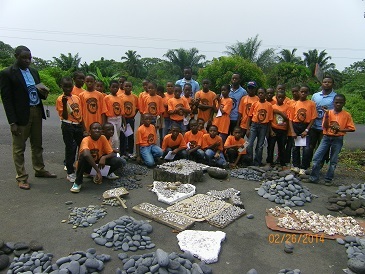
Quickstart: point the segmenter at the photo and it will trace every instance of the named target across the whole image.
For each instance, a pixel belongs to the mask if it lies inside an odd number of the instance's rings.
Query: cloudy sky
[[[238,41],[243,41],[258,34],[262,44],[262,48],[289,49],[297,48],[298,56],[311,49],[326,50],[339,70],[365,58],[365,0],[257,0],[253,1],[235,0],[186,0],[182,1],[166,0],[106,0],[102,1],[84,0],[64,0],[60,1],[46,0],[0,0],[0,40],[15,47],[21,44],[28,46],[34,56],[49,60],[63,53],[79,54],[83,62],[98,60],[102,57],[119,61],[127,50],[135,50],[143,57],[161,57],[169,49],[195,47],[209,59],[223,55],[227,45],[231,45]]]

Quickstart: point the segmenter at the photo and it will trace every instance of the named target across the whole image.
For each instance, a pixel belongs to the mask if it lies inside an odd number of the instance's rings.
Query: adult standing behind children
[[[192,69],[191,67],[187,67],[183,69],[184,78],[180,79],[181,80],[176,81],[175,85],[180,85],[183,91],[183,89],[185,84],[187,83],[191,84],[192,88],[192,97],[194,98],[196,92],[199,91],[200,87],[199,88],[199,83],[193,79],[192,78]]]
[[[229,97],[232,98],[233,102],[233,106],[232,110],[230,114],[230,120],[229,133],[232,134],[235,127],[238,126],[238,114],[239,104],[243,96],[247,95],[247,93],[245,89],[244,89],[240,86],[241,80],[240,74],[236,73],[235,72],[232,76],[231,81],[231,88],[229,93]]]
[[[27,173],[24,166],[24,155],[27,139],[30,138],[31,149],[32,153],[32,162],[36,177],[56,178],[56,175],[46,171],[43,159],[42,134],[42,119],[46,119],[42,101],[48,96],[48,91],[45,87],[39,86],[40,82],[40,78],[37,70],[29,67],[32,58],[30,50],[24,46],[18,46],[15,50],[15,56],[16,60],[15,64],[0,72],[0,82],[1,96],[12,135],[13,143],[13,158],[17,174],[16,178],[18,186],[22,189],[30,189]]]

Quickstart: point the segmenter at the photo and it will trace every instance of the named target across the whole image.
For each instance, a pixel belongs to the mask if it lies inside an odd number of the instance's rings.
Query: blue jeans
[[[193,160],[199,163],[202,163],[203,162],[205,158],[205,154],[203,150],[201,149],[197,149],[197,150],[189,154],[188,153],[188,158],[189,160]]]
[[[172,120],[168,117],[164,117],[164,124],[163,133],[163,137],[167,135],[167,133],[168,135],[171,128]]]
[[[337,165],[338,160],[338,156],[340,152],[343,145],[343,136],[335,137],[324,135],[321,142],[314,155],[313,160],[313,165],[312,170],[310,176],[310,180],[317,182],[319,179],[319,175],[320,171],[323,166],[323,161],[324,157],[330,149],[330,159],[328,169],[325,178],[326,181],[331,181],[334,176],[334,172]]]
[[[217,153],[210,149],[206,149],[205,152],[205,157],[208,163],[208,165],[213,166],[224,167],[228,164],[227,163],[225,159],[224,155],[221,151],[220,153],[220,156],[217,158],[216,158],[213,156]]]
[[[261,124],[253,122],[251,125],[250,129],[249,140],[248,139],[249,144],[247,148],[247,152],[252,162],[252,158],[253,160],[253,165],[258,166],[260,166],[262,163],[263,145],[264,147],[265,138],[267,134],[268,127],[268,123],[264,124]],[[257,142],[255,150],[255,156],[253,159],[253,149],[254,143],[256,138],[257,138]]]
[[[145,164],[149,167],[151,167],[155,165],[155,159],[159,158],[163,155],[163,151],[162,150],[159,146],[155,145],[152,145],[148,146],[141,146],[140,149],[140,153],[141,157]]]

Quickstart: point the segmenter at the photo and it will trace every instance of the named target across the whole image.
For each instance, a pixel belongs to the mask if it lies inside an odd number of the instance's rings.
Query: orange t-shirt
[[[79,97],[80,97],[82,114],[83,114],[83,118],[86,130],[89,130],[89,126],[94,122],[98,122],[102,125],[102,114],[106,112],[107,110],[104,103],[104,96],[99,92],[95,90],[91,92],[87,91],[82,92]]]
[[[82,120],[82,112],[80,106],[80,99],[77,95],[72,95],[67,97],[68,98],[67,102],[68,108],[68,116],[67,120],[77,123],[80,123]],[[56,103],[56,110],[57,110],[61,120],[65,120],[62,116],[63,111],[63,107],[62,98],[64,95],[62,94],[57,98]]]
[[[283,117],[279,114],[274,113],[273,115],[274,115],[273,119],[271,123],[272,128],[274,128],[282,130],[287,130],[288,128],[288,121],[285,121]],[[290,105],[288,104],[283,103],[283,104],[279,106],[278,104],[273,105],[273,110],[277,110],[282,112],[285,113],[289,118],[290,110]]]
[[[80,96],[79,95],[86,90],[82,89],[84,88],[79,88],[75,86],[74,86],[72,91],[72,95]]]
[[[266,101],[262,103],[258,101],[253,103],[250,109],[249,116],[252,117],[252,122],[264,124],[264,123],[268,123],[272,121],[273,119],[273,113],[272,104]]]
[[[245,140],[245,139],[241,137],[238,141],[237,139],[236,141],[235,136],[231,135],[229,136],[228,136],[224,145],[224,148],[227,149],[226,147],[233,146],[240,146],[240,147],[244,145],[246,141]],[[246,149],[239,153],[240,154],[247,154]]]
[[[250,110],[251,107],[253,103],[259,101],[259,100],[258,96],[254,96],[252,97],[247,95],[243,97],[242,96],[241,102],[240,100],[238,112],[242,115],[241,124],[240,122],[240,127],[244,129],[247,129],[247,122]]]
[[[125,94],[125,91],[119,88],[117,92],[117,96],[121,96],[121,95]]]
[[[90,152],[94,160],[97,161],[104,155],[105,155],[109,154],[113,152],[113,150],[109,142],[104,135],[101,135],[99,139],[95,141],[89,136],[86,137],[82,140],[79,151],[80,155],[84,150],[90,150]]]
[[[218,107],[220,108],[222,112],[222,116],[218,117],[214,117],[213,122],[212,124],[218,127],[218,131],[219,133],[228,134],[230,122],[230,114],[233,107],[233,101],[232,99],[228,97],[229,98],[221,98],[220,101],[220,106],[217,105],[217,109]]]
[[[162,150],[164,151],[168,148],[176,147],[183,148],[187,148],[187,146],[184,140],[184,138],[182,134],[180,132],[179,134],[176,139],[177,140],[173,140],[171,135],[173,134],[168,134],[164,137],[162,145]]]
[[[340,127],[340,129],[348,129],[355,130],[355,126],[353,120],[351,116],[347,111],[343,110],[341,112],[337,113],[333,110],[328,111],[329,119],[328,117],[329,123],[330,128],[326,129],[323,126],[323,133],[324,135],[335,136],[343,136],[347,133],[345,132],[339,132],[335,133],[330,127],[335,125]],[[323,120],[324,121],[325,117]]]
[[[214,98],[215,100],[216,95],[217,94],[212,91],[204,92],[205,91],[201,90],[197,92],[196,91],[195,98],[196,99],[200,98],[200,104],[209,106],[213,106]],[[209,109],[204,111],[198,108],[198,119],[201,118],[206,122],[211,118],[212,109]]]
[[[211,138],[209,134],[204,134],[203,137],[202,145],[202,149],[205,149],[210,146],[218,142],[219,140],[220,144],[216,149],[219,149],[222,153],[223,151],[223,145],[222,138],[218,135],[214,137],[216,138]]]
[[[135,116],[138,109],[139,108],[138,103],[138,97],[134,94],[131,93],[130,95],[123,94],[120,96],[123,110],[123,114],[125,118],[132,118]]]
[[[198,130],[204,134],[207,134],[208,133],[206,129],[205,128],[201,130]]]
[[[145,125],[141,125],[137,130],[137,133],[136,144],[138,144],[141,146],[148,146],[156,144],[157,137],[156,132],[156,130],[154,125],[150,124],[147,128]]]
[[[120,97],[111,95],[108,95],[104,97],[104,103],[107,109],[106,116],[109,117],[121,116],[124,115],[122,105],[123,107],[122,101]]]
[[[164,94],[165,96],[163,97],[164,111],[163,117],[168,118],[171,116],[168,113],[168,100],[174,97],[174,94],[168,94],[166,91]]]
[[[199,131],[195,134],[193,134],[191,130],[184,134],[184,139],[187,146],[188,142],[189,144],[190,149],[192,149],[198,146],[202,147],[202,140],[204,133],[201,131]]]
[[[296,101],[295,105],[294,103],[291,110],[290,111],[290,115],[289,119],[294,122],[298,123],[310,123],[313,119],[317,118],[317,115],[316,106],[314,102],[310,100],[306,100],[304,101]]]
[[[138,104],[139,110],[142,114],[143,113],[142,111],[144,108],[144,104],[145,98],[148,94],[149,96],[148,92],[144,91],[140,93],[138,99]]]
[[[163,114],[164,110],[163,101],[162,97],[161,97],[157,95],[152,96],[148,95],[144,97],[144,100],[142,113],[144,114],[149,113],[155,116]]]
[[[182,107],[190,110],[190,107],[188,102],[185,98],[179,97],[181,98],[177,99],[174,97],[168,100],[168,111],[174,110],[179,107]],[[170,119],[176,121],[182,121],[184,118],[184,114],[182,111],[177,114],[172,114],[170,115]]]

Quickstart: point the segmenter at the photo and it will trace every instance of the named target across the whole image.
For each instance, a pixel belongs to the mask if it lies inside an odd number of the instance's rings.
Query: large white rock
[[[180,183],[179,185],[176,185],[176,182],[166,182],[154,181],[152,191],[156,193],[158,198],[158,201],[165,203],[169,205],[175,204],[175,203],[190,197],[194,195],[196,191],[196,187],[194,185],[188,184],[184,184]],[[176,188],[177,189],[172,189],[172,188]]]

